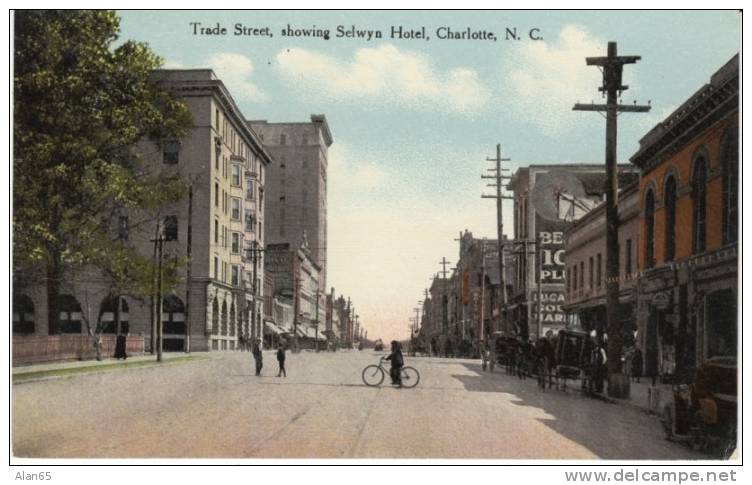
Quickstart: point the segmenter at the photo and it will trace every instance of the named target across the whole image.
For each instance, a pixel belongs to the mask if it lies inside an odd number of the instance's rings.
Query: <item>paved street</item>
[[[250,353],[215,354],[211,359],[160,368],[131,369],[13,385],[13,455],[23,457],[365,458],[658,459],[702,459],[685,446],[664,441],[658,420],[633,408],[581,397],[577,392],[538,391],[534,380],[521,381],[501,373],[481,373],[479,361],[430,358],[406,358],[407,362],[421,371],[421,382],[416,389],[393,389],[385,383],[381,388],[368,388],[361,383],[361,368],[379,359],[373,351],[288,354],[288,378],[277,378],[274,352],[264,352],[264,376],[253,376]]]

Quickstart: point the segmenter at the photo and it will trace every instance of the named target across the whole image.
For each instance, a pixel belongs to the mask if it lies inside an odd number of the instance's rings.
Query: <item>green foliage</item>
[[[147,292],[151,279],[151,261],[114,237],[111,229],[113,216],[124,210],[148,213],[185,195],[185,184],[181,179],[163,177],[146,167],[133,149],[136,143],[145,139],[158,140],[181,138],[191,123],[190,113],[185,105],[157,86],[151,79],[151,72],[163,62],[143,43],[128,41],[113,49],[118,36],[119,20],[114,11],[16,11],[15,16],[14,75],[14,158],[13,162],[14,258],[19,264],[60,269],[65,272],[87,265],[95,265],[113,277],[121,288],[140,294]]]

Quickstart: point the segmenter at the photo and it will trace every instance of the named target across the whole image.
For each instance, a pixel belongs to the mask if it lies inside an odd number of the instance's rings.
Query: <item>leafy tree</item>
[[[110,276],[118,291],[144,296],[151,290],[153,261],[118,238],[112,221],[123,211],[144,214],[157,212],[159,207],[180,199],[185,193],[185,183],[177,177],[169,178],[146,166],[134,148],[140,140],[162,141],[180,138],[191,124],[190,114],[186,106],[157,85],[150,75],[162,62],[145,43],[127,41],[115,47],[119,30],[119,18],[113,11],[19,11],[15,12],[14,65],[13,255],[15,268],[38,272],[46,282],[49,333],[56,333],[58,328],[57,298],[61,280],[87,265],[97,267]]]

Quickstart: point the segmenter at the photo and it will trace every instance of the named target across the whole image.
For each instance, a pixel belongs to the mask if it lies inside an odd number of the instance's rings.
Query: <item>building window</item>
[[[632,273],[632,239],[627,239],[626,242],[625,266],[625,274],[628,279]]]
[[[215,109],[215,117],[216,127],[217,131],[219,131],[220,123],[220,113],[218,109]]]
[[[704,155],[699,155],[694,161],[692,181],[693,201],[693,209],[694,215],[693,222],[693,253],[699,253],[704,252],[706,247],[706,203],[707,163]]]
[[[719,161],[723,175],[723,244],[736,242],[738,238],[738,137],[737,128],[734,126],[724,134],[721,144],[720,157]]]
[[[246,195],[246,199],[250,201],[254,200],[254,191],[253,184],[252,180],[248,179],[247,182]]]
[[[180,145],[177,140],[167,140],[163,142],[163,163],[168,164],[177,164],[179,160],[179,149]]]
[[[217,257],[215,257],[214,260],[214,279],[216,280],[218,279],[219,267],[219,261]]]
[[[118,217],[118,238],[122,241],[128,241],[129,224],[129,220],[127,215],[122,215]]]
[[[82,319],[81,306],[77,299],[71,295],[63,294],[58,297],[59,325],[60,333],[67,334],[80,334],[82,330]]]
[[[676,237],[676,195],[677,189],[675,177],[669,176],[666,181],[664,187],[665,223],[665,252],[665,262],[673,261],[675,257]]]
[[[233,231],[232,236],[231,249],[232,253],[237,254],[239,253],[240,238],[240,234]]]
[[[24,335],[33,334],[35,330],[34,315],[35,311],[33,302],[29,296],[25,295],[16,295],[13,299],[13,319],[12,326],[13,334],[19,334]]]
[[[240,187],[241,185],[241,166],[236,164],[232,164],[231,171],[232,169],[232,185],[235,186]]]
[[[231,283],[234,287],[239,285],[239,270],[237,265],[232,265],[231,270]]]
[[[178,240],[178,219],[176,215],[165,216],[163,223],[163,233],[165,241],[174,241]]]
[[[231,201],[231,218],[234,220],[241,220],[241,200],[238,198],[232,198]]]
[[[597,287],[600,287],[602,283],[602,257],[601,253],[597,253],[597,272],[596,281]]]
[[[124,298],[116,296],[110,296],[104,300],[100,306],[99,320],[102,327],[102,332],[108,334],[118,334],[118,330],[123,334],[129,333],[129,308],[127,302]],[[120,323],[120,329],[116,328],[118,320]]]
[[[581,290],[584,289],[584,261],[581,261],[579,265],[579,287]]]
[[[215,244],[218,244],[219,242],[219,224],[218,220],[215,219],[214,230],[214,240]]]
[[[218,183],[215,183],[215,207],[219,207],[219,187]]]
[[[589,259],[589,288],[592,289],[594,284],[594,260],[592,256]]]
[[[248,232],[253,232],[255,229],[255,220],[253,215],[251,212],[247,212],[245,217],[246,229],[244,229]]]
[[[185,318],[185,306],[182,300],[176,296],[170,295],[163,299],[162,316],[163,334],[184,335],[186,331]]]
[[[572,268],[572,281],[573,285],[572,287],[575,292],[577,289],[577,266],[576,262]]]
[[[645,200],[645,211],[644,215],[645,221],[645,267],[649,269],[653,267],[655,263],[654,250],[655,228],[655,198],[653,190],[648,190]]]

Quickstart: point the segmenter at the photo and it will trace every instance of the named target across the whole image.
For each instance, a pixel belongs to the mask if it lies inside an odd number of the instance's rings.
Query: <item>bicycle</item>
[[[365,367],[362,372],[362,379],[365,384],[370,387],[377,387],[382,383],[388,371],[384,368],[383,364],[386,358],[382,356],[378,364],[372,364]],[[403,366],[401,369],[401,375],[402,387],[409,388],[415,387],[419,382],[420,378],[420,374],[415,368],[408,366]]]

